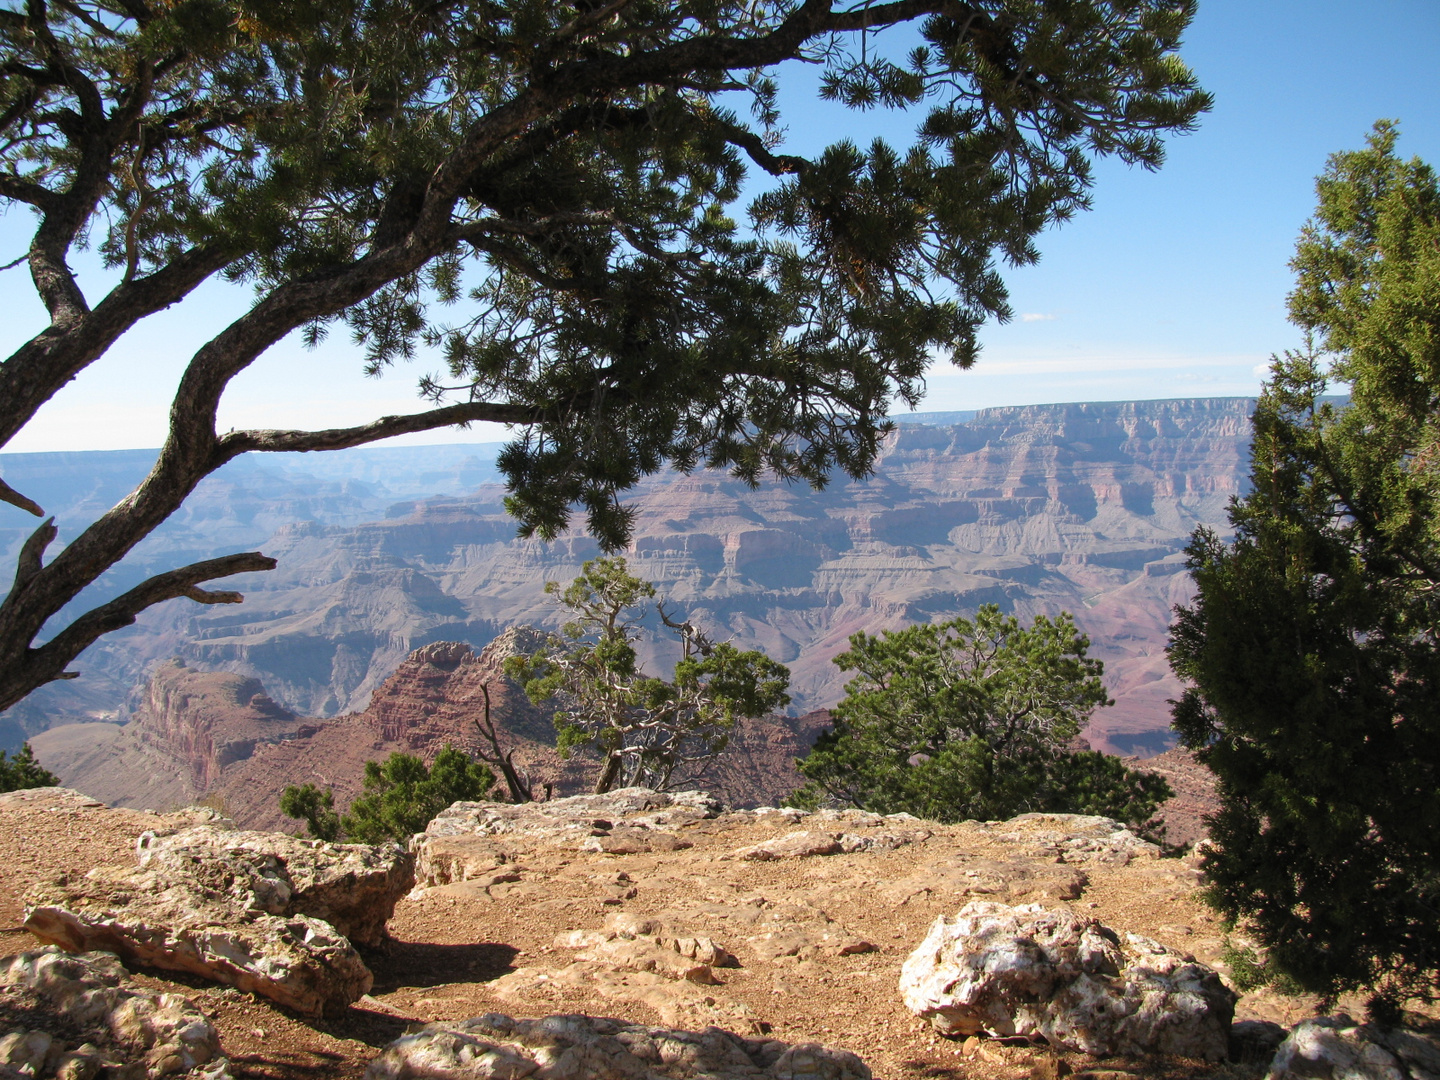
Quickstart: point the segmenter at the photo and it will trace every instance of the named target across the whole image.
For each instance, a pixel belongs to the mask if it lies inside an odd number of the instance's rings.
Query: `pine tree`
[[[0,616],[0,710],[54,679],[89,645],[166,599],[235,604],[242,596],[206,583],[276,565],[260,552],[233,554],[160,573],[95,607],[73,601],[175,511],[203,478],[243,453],[333,449],[480,420],[513,425],[514,438],[500,459],[521,531],[549,538],[578,510],[610,551],[624,543],[631,522],[620,495],[659,468],[723,467],[752,482],[767,471],[819,485],[833,470],[864,476],[876,455],[892,400],[914,404],[937,354],[969,367],[981,323],[1010,313],[998,265],[1033,262],[1038,233],[1087,206],[1093,160],[1108,154],[1150,168],[1162,162],[1164,134],[1189,129],[1210,101],[1175,54],[1195,0],[891,0],[862,4],[788,0],[562,3],[551,0],[80,0],[3,6],[0,20],[0,203],[36,217],[26,265],[50,324],[0,363],[0,447],[60,389],[127,338],[140,353],[151,313],[201,303],[212,278],[253,288],[254,304],[191,355],[173,394],[168,436],[146,480],[45,562],[57,529],[47,520],[23,546]],[[372,372],[426,350],[440,370],[421,383],[435,407],[338,430],[218,430],[217,409],[228,384],[290,333],[316,343],[334,328],[349,330]],[[860,146],[842,138],[810,157],[786,152],[776,80],[783,66],[818,64],[824,96],[853,109],[895,109],[897,139]],[[21,493],[0,482],[0,500],[43,517],[44,492]],[[89,244],[109,270],[76,276],[73,256]]]
[[[1408,994],[1433,996],[1440,987],[1440,601],[1440,190],[1430,166],[1396,156],[1394,125],[1381,123],[1364,150],[1333,155],[1317,184],[1318,205],[1297,246],[1290,317],[1307,335],[1308,347],[1276,359],[1255,415],[1250,494],[1232,506],[1233,543],[1201,530],[1188,551],[1199,594],[1172,627],[1171,665],[1188,687],[1175,709],[1175,727],[1218,778],[1222,807],[1210,826],[1214,846],[1205,859],[1214,904],[1264,945],[1273,970],[1322,995],[1370,987],[1378,1014],[1389,1017]],[[1348,402],[1326,398],[1332,387],[1350,389]]]
[[[850,638],[850,650],[834,658],[839,668],[856,673],[833,712],[834,723],[797,767],[808,783],[789,798],[792,805],[815,806],[826,800],[883,813],[906,812],[932,820],[999,819],[1025,812],[1097,813],[1144,825],[1171,790],[1162,778],[1128,769],[1120,761],[1095,752],[1068,749],[1093,710],[1110,702],[1101,681],[1103,663],[1087,656],[1088,639],[1078,633],[1070,616],[1040,617],[1027,627],[988,604],[972,620],[961,618]]]
[[[528,696],[537,704],[553,701],[557,706],[554,718],[561,755],[586,747],[597,749],[603,762],[594,789],[599,794],[620,786],[644,785],[660,790],[697,778],[711,760],[724,751],[738,718],[761,716],[788,705],[789,670],[755,650],[741,651],[728,642],[714,643],[688,620],[676,624],[659,604],[661,621],[677,636],[681,648],[671,680],[645,673],[636,650],[644,604],[655,596],[654,585],[630,575],[624,558],[612,557],[585,562],[581,575],[562,590],[554,581],[545,586],[570,616],[559,635],[553,635],[532,655],[507,661],[507,671],[524,684]]]
[[[27,742],[10,758],[5,751],[0,751],[0,792],[58,785],[59,781],[57,777],[39,765],[35,760],[30,746]]]

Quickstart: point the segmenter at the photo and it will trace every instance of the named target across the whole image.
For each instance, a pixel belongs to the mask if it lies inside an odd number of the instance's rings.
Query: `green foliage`
[[[834,711],[834,723],[797,767],[809,783],[790,798],[793,805],[817,805],[828,800],[885,813],[904,811],[933,820],[998,819],[1029,811],[1095,812],[1142,824],[1171,792],[1163,779],[1129,770],[1117,760],[1095,752],[1072,753],[1065,748],[1095,708],[1109,703],[1101,681],[1102,663],[1087,657],[1088,639],[1076,632],[1071,616],[1038,617],[1028,629],[988,604],[975,617],[851,637],[850,650],[834,659],[842,670],[857,672]]]
[[[37,222],[24,259],[51,322],[0,363],[0,446],[25,427],[49,398],[129,335],[128,355],[147,355],[148,315],[189,300],[203,311],[212,278],[253,287],[255,300],[190,355],[170,403],[169,432],[150,476],[47,561],[39,557],[56,533],[44,525],[22,549],[0,623],[0,708],[59,677],[84,649],[153,605],[182,597],[240,603],[238,592],[197,589],[201,583],[274,566],[268,556],[248,552],[159,573],[61,627],[59,613],[178,508],[205,476],[242,453],[328,450],[475,421],[504,423],[515,434],[498,459],[522,535],[554,538],[577,513],[608,552],[625,546],[632,522],[621,495],[659,469],[721,468],[752,484],[767,472],[821,487],[833,472],[868,475],[897,401],[913,407],[936,358],[972,365],[981,324],[1011,315],[1001,268],[1034,262],[1040,232],[1086,207],[1098,158],[1157,168],[1167,134],[1191,130],[1211,101],[1176,54],[1196,0],[912,0],[858,5],[739,0],[556,3],[552,0],[96,0],[19,3],[0,5],[0,207]],[[335,329],[348,330],[371,374],[423,351],[439,370],[419,382],[432,407],[335,430],[216,429],[225,387],[282,339],[317,344]],[[861,147],[843,136],[807,155],[787,152],[778,81],[810,64],[838,109],[887,108],[886,136]],[[76,278],[75,252],[93,246],[108,268]],[[44,518],[40,504],[0,482],[0,498]]]
[[[647,675],[640,667],[636,650],[644,604],[655,596],[654,586],[630,575],[624,558],[613,557],[587,561],[580,576],[562,590],[555,581],[545,587],[573,617],[532,656],[513,658],[506,667],[537,704],[553,699],[560,705],[554,716],[561,754],[586,746],[599,750],[603,763],[596,791],[642,783],[660,790],[693,777],[726,746],[737,718],[761,715],[787,705],[788,669],[756,651],[741,651],[728,643],[713,644],[689,622],[674,623],[660,607],[661,620],[679,637],[682,652],[670,681]]]
[[[306,782],[303,786],[289,785],[283,790],[280,800],[280,810],[285,815],[305,822],[312,837],[329,842],[339,840],[341,821],[335,809],[333,792],[327,789],[322,791],[315,784]]]
[[[1394,128],[1381,123],[1364,150],[1334,155],[1317,185],[1318,206],[1297,247],[1291,317],[1307,334],[1308,348],[1277,359],[1255,415],[1250,494],[1232,505],[1233,543],[1201,530],[1188,548],[1198,595],[1172,626],[1171,664],[1188,688],[1175,708],[1175,727],[1217,777],[1222,806],[1212,823],[1206,866],[1214,905],[1260,943],[1272,968],[1321,994],[1373,987],[1382,1013],[1409,994],[1434,995],[1440,975],[1440,597],[1440,423],[1440,190],[1428,165],[1396,157]],[[1350,387],[1348,405],[1322,399],[1332,382]]]
[[[58,785],[59,781],[57,777],[40,766],[35,760],[30,746],[27,742],[12,757],[8,757],[6,751],[0,751],[0,792]]]
[[[280,798],[280,809],[286,816],[305,821],[311,836],[328,841],[345,840],[358,843],[380,843],[391,840],[403,843],[422,830],[438,813],[456,801],[479,800],[494,784],[494,774],[484,765],[473,761],[460,751],[448,745],[441,750],[429,768],[417,757],[394,751],[385,761],[368,761],[365,766],[364,794],[355,800],[343,816],[335,813],[333,793],[310,784],[286,786]]]
[[[1247,992],[1269,987],[1282,994],[1293,996],[1304,992],[1297,982],[1276,969],[1272,963],[1252,946],[1236,944],[1227,936],[1222,944],[1220,958],[1229,970],[1229,982],[1237,991]]]
[[[90,13],[57,3],[0,20],[0,50],[8,75],[0,91],[0,196],[48,210],[82,171],[84,199],[64,212],[93,225],[92,241],[117,270],[147,275],[195,245],[216,244],[225,277],[252,282],[262,293],[349,276],[344,291],[294,307],[311,341],[344,323],[376,369],[434,347],[449,370],[426,390],[511,405],[524,430],[501,459],[523,529],[552,536],[577,506],[608,545],[621,542],[630,521],[616,494],[665,462],[727,466],[752,479],[764,468],[819,483],[836,466],[862,475],[875,452],[892,395],[913,404],[935,354],[970,365],[980,324],[1010,311],[996,265],[1033,263],[1040,231],[1086,207],[1095,157],[1158,166],[1166,132],[1190,130],[1210,100],[1175,54],[1195,7],[1191,0],[1008,0],[989,15],[955,13],[938,0],[866,13],[712,0],[585,9],[539,0],[428,5],[389,0],[311,3],[193,0],[144,5],[97,0]],[[799,58],[822,66],[825,96],[854,109],[895,108],[897,143],[837,141],[811,159],[785,155],[775,79],[781,63]],[[750,169],[768,174],[759,197],[743,204]],[[375,254],[412,238],[405,256]]]
[[[457,801],[470,801],[480,799],[493,785],[494,775],[485,765],[472,761],[462,752],[447,745],[437,756],[428,770],[420,758],[396,752],[383,762],[366,762],[363,795],[354,801],[342,819],[343,832],[349,841],[364,843],[378,843],[388,840],[404,842],[423,829],[442,810]]]

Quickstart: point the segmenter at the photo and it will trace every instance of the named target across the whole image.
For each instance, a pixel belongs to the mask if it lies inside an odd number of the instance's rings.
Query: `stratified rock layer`
[[[770,482],[755,490],[721,473],[658,473],[636,486],[632,567],[702,626],[787,662],[797,707],[811,708],[839,700],[845,678],[829,661],[850,634],[924,622],[999,601],[1021,618],[1072,610],[1105,665],[1115,707],[1097,712],[1087,736],[1098,749],[1149,754],[1173,744],[1166,701],[1178,692],[1163,655],[1172,608],[1191,594],[1182,551],[1197,524],[1225,531],[1227,502],[1243,485],[1253,401],[1233,399],[1040,406],[987,410],[954,427],[905,424],[884,442],[873,478],[837,482],[821,493]],[[54,684],[18,707],[32,736],[49,724],[40,703],[76,720],[122,699],[149,661],[179,647],[193,665],[224,668],[262,680],[268,693],[297,713],[327,717],[380,704],[369,721],[336,735],[271,742],[286,725],[235,720],[247,731],[220,731],[170,693],[145,692],[146,726],[172,759],[187,762],[176,785],[201,777],[249,827],[273,827],[274,784],[252,801],[252,788],[325,774],[342,802],[357,789],[365,753],[403,749],[429,756],[428,745],[472,732],[464,698],[478,686],[476,665],[464,661],[452,673],[406,660],[413,646],[447,639],[479,646],[521,622],[555,627],[562,618],[541,585],[572,578],[599,549],[578,533],[542,546],[516,539],[499,484],[453,497],[405,504],[364,524],[332,503],[285,504],[297,491],[277,475],[247,494],[244,523],[265,526],[245,540],[279,557],[280,568],[247,585],[244,611],[158,607],[124,636],[96,643],[84,679]],[[126,805],[172,805],[198,792],[156,800],[152,782],[166,758],[129,727],[101,754],[78,754],[74,739],[38,740],[35,752],[68,783]],[[727,784],[726,799],[737,804],[775,801],[795,779],[789,763],[808,743],[780,725],[751,732],[741,725],[731,755],[753,759],[770,790],[742,798]],[[554,740],[548,725],[512,724],[497,700],[496,716],[509,735],[538,739],[536,753],[519,755],[540,780],[567,794],[563,770],[539,759],[538,744]],[[206,534],[202,514],[182,544],[190,558],[219,534]],[[107,700],[88,698],[102,669],[115,682]],[[641,643],[647,662],[670,662],[652,638]],[[368,474],[385,485],[416,480],[408,475]],[[227,531],[222,550],[240,550],[238,535]],[[382,685],[408,665],[405,686]],[[226,492],[227,529],[240,526]],[[359,450],[325,458],[338,465]],[[205,504],[200,492],[181,514]],[[365,728],[380,730],[372,749]],[[252,783],[230,783],[242,771]]]
[[[112,1080],[186,1076],[214,1080],[229,1075],[216,1031],[198,1007],[179,994],[157,993],[134,985],[118,959],[106,951],[72,955],[52,947],[20,953],[0,961],[0,1037],[0,1074],[42,1078],[59,1076],[71,1080],[103,1074]]]
[[[38,884],[26,894],[25,927],[38,938],[73,951],[108,950],[141,965],[191,973],[265,996],[308,1016],[339,1012],[368,992],[374,979],[340,925],[367,943],[379,943],[396,902],[413,884],[413,858],[395,845],[328,845],[275,834],[247,833],[208,823],[165,833],[146,832],[138,841],[139,868],[98,866],[80,879],[62,878]]]
[[[871,1072],[855,1054],[815,1044],[791,1045],[776,1041],[744,1039],[716,1027],[697,1032],[629,1024],[618,1020],[576,1016],[553,1016],[537,1020],[516,1020],[499,1013],[462,1022],[434,1024],[396,1040],[366,1069],[365,1080],[523,1080],[702,1080],[870,1080]]]
[[[902,968],[900,986],[906,1006],[946,1035],[1040,1036],[1055,1045],[1099,1056],[1161,1052],[1209,1060],[1226,1058],[1235,996],[1211,969],[1139,935],[1120,936],[1094,919],[1082,918],[1065,909],[1048,910],[1036,904],[1015,907],[984,901],[967,904],[953,919],[941,916]]]

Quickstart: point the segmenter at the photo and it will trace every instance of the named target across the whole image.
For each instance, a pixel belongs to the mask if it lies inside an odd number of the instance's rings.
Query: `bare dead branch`
[[[17,558],[17,568],[12,592],[17,591],[41,570],[43,553],[58,533],[52,516],[32,533],[24,543]]]
[[[523,781],[513,763],[514,748],[502,752],[491,714],[491,700],[488,683],[482,683],[481,688],[484,699],[484,725],[477,719],[471,719],[481,734],[491,745],[493,753],[487,754],[483,749],[477,750],[477,755],[483,761],[501,769],[510,792],[512,802],[517,804],[534,801],[533,789],[527,778]]]
[[[0,479],[0,500],[27,511],[33,515],[43,517],[45,512],[37,503],[15,490],[2,479]]]

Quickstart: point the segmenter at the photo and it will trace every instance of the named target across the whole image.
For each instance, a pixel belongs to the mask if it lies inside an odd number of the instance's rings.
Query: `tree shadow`
[[[961,1068],[935,1064],[927,1061],[913,1060],[907,1060],[901,1064],[906,1072],[935,1080],[965,1080],[966,1074],[965,1070]]]
[[[353,1066],[346,1062],[342,1055],[320,1051],[308,1051],[306,1056],[315,1059],[310,1061],[302,1060],[299,1055],[288,1054],[264,1055],[251,1054],[229,1055],[229,1060],[242,1069],[240,1075],[259,1080],[311,1080],[328,1080],[353,1074]]]
[[[365,959],[375,978],[372,994],[384,994],[403,987],[428,987],[460,982],[489,982],[514,970],[512,961],[519,951],[514,946],[496,943],[440,944],[424,942],[409,942],[391,939],[383,951],[367,952]]]

